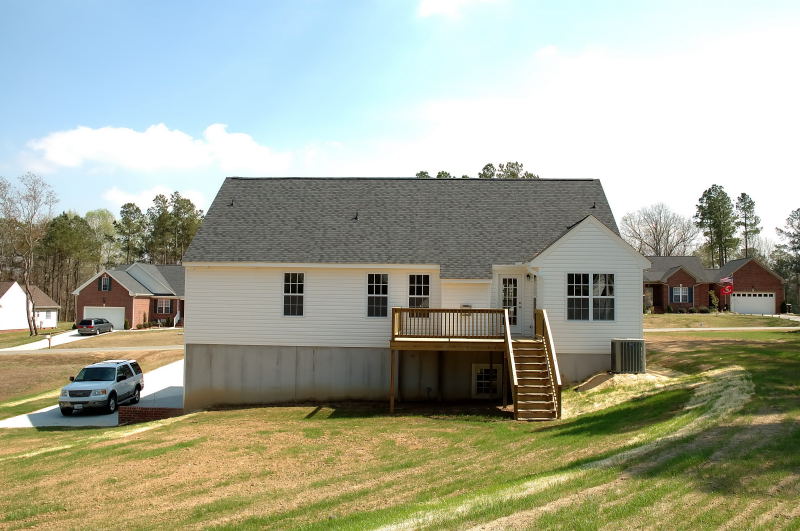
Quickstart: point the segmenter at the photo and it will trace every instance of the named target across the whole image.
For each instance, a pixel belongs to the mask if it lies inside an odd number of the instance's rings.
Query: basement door
[[[509,316],[510,330],[512,334],[519,334],[521,327],[522,299],[520,291],[522,285],[520,276],[500,276],[500,299],[502,304],[502,308],[509,310]]]

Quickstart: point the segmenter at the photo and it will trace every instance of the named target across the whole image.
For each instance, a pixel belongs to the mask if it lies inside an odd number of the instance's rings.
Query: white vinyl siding
[[[25,307],[27,298],[23,288],[19,284],[13,283],[6,292],[0,299],[0,330],[17,330],[28,329],[28,324]]]
[[[304,277],[304,315],[302,319],[284,317],[283,285],[286,268],[276,267],[208,267],[186,265],[186,318],[185,339],[187,343],[202,344],[320,346],[388,347],[391,331],[391,319],[367,318],[365,288],[368,273],[384,273],[388,275],[388,307],[408,307],[409,274],[430,274],[430,305],[437,308],[441,303],[440,284],[437,270],[425,271],[414,269],[345,268],[307,268]]]
[[[642,294],[644,258],[637,255],[618,238],[590,218],[577,226],[531,264],[538,268],[536,287],[538,306],[547,310],[551,327],[556,339],[556,346],[559,353],[591,354],[609,353],[611,338],[643,338],[642,321]],[[567,319],[566,300],[568,274],[577,272],[614,274],[614,320],[603,320],[573,321]]]
[[[489,281],[482,283],[475,283],[452,281],[442,281],[441,288],[442,308],[460,308],[465,305],[474,308],[490,308],[490,290],[492,285]]]

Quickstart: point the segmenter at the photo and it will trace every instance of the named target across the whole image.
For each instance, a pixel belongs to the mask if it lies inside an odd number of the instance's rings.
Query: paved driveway
[[[62,416],[57,404],[28,414],[21,415],[0,421],[0,428],[51,427],[109,427],[118,425],[118,413],[108,414],[87,411],[66,417]],[[139,405],[143,407],[171,407],[180,408],[183,404],[183,360],[179,360],[149,372],[145,373],[145,387],[142,393]]]

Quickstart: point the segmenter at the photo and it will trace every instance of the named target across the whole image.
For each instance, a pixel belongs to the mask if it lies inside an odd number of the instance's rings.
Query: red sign
[[[720,293],[724,295],[728,295],[732,293],[733,291],[733,285],[726,285],[721,288]]]

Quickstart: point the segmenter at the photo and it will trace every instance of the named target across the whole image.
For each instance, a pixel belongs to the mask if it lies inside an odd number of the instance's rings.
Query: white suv
[[[134,404],[139,402],[144,383],[142,371],[138,363],[134,360],[108,360],[84,367],[75,377],[70,377],[71,383],[61,389],[59,401],[60,412],[67,417],[76,411],[88,408],[101,407],[108,413],[116,411],[118,404],[128,400]]]

